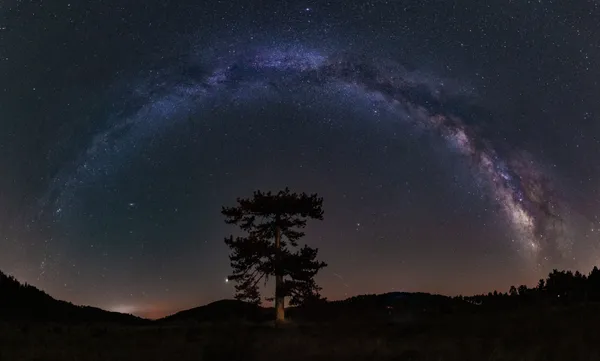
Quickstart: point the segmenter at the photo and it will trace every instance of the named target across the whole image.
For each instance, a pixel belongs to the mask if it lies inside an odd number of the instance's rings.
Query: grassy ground
[[[38,360],[84,360],[89,361],[104,360],[159,360],[172,361],[195,360],[266,360],[288,361],[303,360],[454,360],[458,361],[511,360],[554,360],[559,361],[600,360],[600,308],[587,306],[558,310],[526,310],[518,312],[478,315],[453,315],[423,320],[411,325],[370,324],[346,322],[333,324],[294,324],[281,330],[265,325],[232,324],[210,325],[186,325],[123,327],[104,325],[69,326],[52,324],[0,324],[0,360],[17,361]]]

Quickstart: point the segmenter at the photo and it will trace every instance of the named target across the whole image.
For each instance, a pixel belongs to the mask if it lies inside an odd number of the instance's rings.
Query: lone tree
[[[326,267],[326,263],[315,260],[319,250],[307,246],[299,247],[298,240],[306,234],[299,230],[305,227],[308,219],[323,220],[322,199],[315,194],[311,195],[292,193],[286,188],[278,193],[255,191],[251,199],[237,199],[237,207],[222,207],[222,214],[226,217],[225,223],[237,225],[246,235],[242,237],[228,236],[225,241],[232,251],[229,257],[234,272],[227,279],[236,282],[236,298],[254,303],[260,303],[260,294],[257,286],[262,279],[266,285],[270,276],[275,276],[275,298],[276,321],[285,321],[284,304],[285,297],[290,297],[290,305],[299,305],[309,301],[321,299],[319,292],[321,288],[314,282],[314,277],[320,269]]]

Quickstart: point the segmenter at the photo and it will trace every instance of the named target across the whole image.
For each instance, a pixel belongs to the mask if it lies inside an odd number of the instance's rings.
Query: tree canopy
[[[314,194],[294,193],[286,188],[276,193],[255,191],[252,198],[237,198],[237,206],[221,208],[226,223],[238,226],[244,235],[225,237],[225,242],[231,249],[230,259],[233,272],[227,279],[236,282],[236,298],[258,304],[261,300],[259,285],[261,281],[266,285],[270,277],[275,277],[275,299],[278,319],[283,319],[283,304],[285,296],[290,298],[290,304],[297,305],[316,299],[321,299],[319,292],[321,288],[316,284],[314,278],[320,269],[327,267],[326,263],[317,260],[318,249],[304,245],[300,247],[298,242],[305,234],[302,230],[310,219],[323,220],[323,199]]]

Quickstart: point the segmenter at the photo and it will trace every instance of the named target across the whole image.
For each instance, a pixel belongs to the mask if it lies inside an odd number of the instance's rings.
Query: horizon
[[[76,306],[88,306],[100,309],[106,311],[129,315],[148,320],[154,321],[175,315],[179,313],[206,306],[221,301],[231,301],[246,302],[232,298],[222,298],[182,308],[169,310],[164,308],[149,307],[141,309],[135,306],[127,305],[119,305],[111,307],[106,307],[90,304],[83,304],[71,303]],[[329,302],[336,302],[343,301],[362,296],[378,296],[395,293],[412,294],[421,294],[436,295],[451,298],[462,297],[471,298],[469,297],[485,296],[497,292],[500,294],[508,294],[512,286],[518,287],[524,284],[513,284],[505,290],[497,289],[470,295],[460,294],[450,295],[432,292],[421,291],[395,290],[377,293],[368,293],[349,295],[342,298],[333,299],[325,298]],[[45,293],[57,301],[68,301],[55,297],[44,290],[26,282],[23,282],[10,274],[4,273],[0,270],[4,274],[9,277],[14,277],[20,284],[32,286],[40,291]],[[566,269],[557,271],[562,272],[570,272],[574,274],[578,272],[585,276],[589,275],[594,268],[599,268],[595,265],[590,271],[586,272],[580,270]],[[263,308],[274,308],[274,301],[263,300],[259,306]],[[530,289],[536,289],[537,283],[524,285]],[[286,304],[286,308],[293,307]],[[546,276],[541,279],[545,280]]]

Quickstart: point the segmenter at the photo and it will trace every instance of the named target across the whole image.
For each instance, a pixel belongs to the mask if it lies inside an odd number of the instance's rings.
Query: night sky
[[[324,197],[324,221],[310,224],[304,241],[320,250],[320,259],[330,264],[316,278],[328,299],[392,291],[422,291],[452,295],[507,290],[510,285],[533,284],[554,268],[588,271],[600,262],[600,63],[599,5],[598,1],[330,1],[264,1],[2,0],[0,8],[0,269],[63,300],[152,317],[234,296],[233,285],[224,282],[231,270],[223,238],[236,231],[225,223],[219,210],[258,189],[276,191],[284,187]]]

